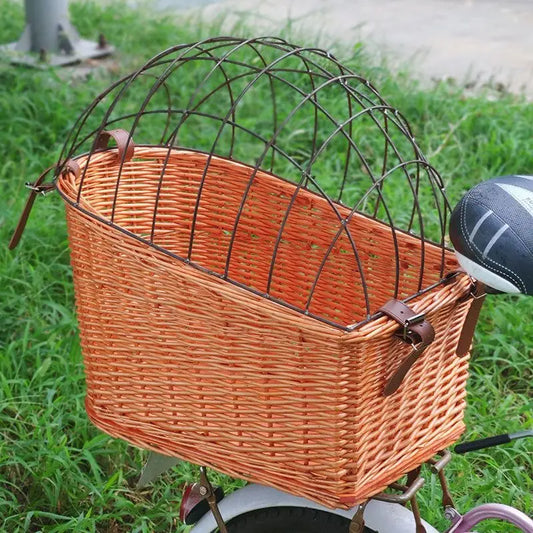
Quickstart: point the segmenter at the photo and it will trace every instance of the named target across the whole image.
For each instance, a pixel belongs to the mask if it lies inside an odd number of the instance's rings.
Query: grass
[[[142,492],[133,489],[145,453],[94,429],[85,416],[83,369],[73,305],[73,294],[63,210],[57,196],[38,201],[22,242],[14,253],[0,245],[0,527],[1,531],[88,531],[182,531],[178,517],[181,484],[195,477],[195,467],[183,464]],[[33,179],[56,158],[69,127],[94,96],[127,71],[166,47],[222,32],[216,23],[176,23],[170,18],[144,12],[142,16],[119,3],[74,2],[71,8],[73,21],[84,36],[94,39],[101,30],[120,50],[111,68],[97,70],[84,78],[72,78],[63,71],[36,71],[0,65],[0,242],[7,243],[27,195],[23,182]],[[338,47],[335,53],[356,71],[371,79],[385,97],[407,117],[424,152],[444,177],[453,203],[465,190],[481,180],[506,173],[532,173],[533,161],[530,140],[533,105],[505,93],[492,100],[481,96],[464,97],[463,88],[445,82],[430,90],[422,90],[404,72],[393,76],[385,65],[374,66],[360,44],[352,49]],[[533,426],[531,354],[533,350],[532,298],[498,297],[487,301],[476,336],[469,390],[465,438],[474,438]],[[530,442],[521,442],[455,459],[448,471],[459,510],[484,502],[499,501],[530,511],[533,507],[533,462]],[[0,43],[17,39],[23,23],[22,3],[5,0],[0,15]],[[431,479],[422,497],[423,514],[429,521],[444,527],[438,508],[439,487]],[[509,531],[509,527],[492,524],[483,531]],[[221,481],[228,489],[239,484],[221,476]],[[286,28],[285,35],[296,42],[301,40]],[[245,27],[236,27],[235,33],[247,33]]]

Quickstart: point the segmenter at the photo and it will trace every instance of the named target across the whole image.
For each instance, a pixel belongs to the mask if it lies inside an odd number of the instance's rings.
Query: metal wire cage
[[[137,145],[161,146],[158,156],[162,162],[153,197],[142,206],[150,211],[142,225],[131,219],[131,191],[135,185],[124,178],[124,153],[103,210],[94,215],[189,264],[337,327],[349,327],[371,317],[387,299],[413,297],[443,278],[445,271],[445,235],[448,207],[441,178],[423,156],[404,117],[381,97],[371,84],[322,50],[297,47],[275,38],[251,39],[219,38],[167,50],[109,88],[92,103],[72,130],[59,160],[67,161],[86,149],[89,153],[73,202],[79,206],[86,189],[85,175],[98,148],[98,137],[104,130],[122,128]],[[169,165],[177,147],[198,151],[195,160],[198,166],[197,193],[185,214],[188,234],[178,243],[167,238],[177,222],[164,214]],[[264,221],[255,218],[260,200],[255,193],[274,175],[295,184],[285,185],[276,200],[275,220],[269,220],[267,232],[255,231]],[[211,194],[214,184],[231,160],[246,164],[230,207],[226,188]],[[307,237],[310,225],[321,224],[319,243]],[[367,219],[384,222],[372,226],[373,235],[363,235]],[[409,250],[409,235],[417,235],[420,243],[416,251]],[[287,279],[294,271],[297,289],[287,290]],[[334,289],[335,299],[330,306],[319,304]],[[342,280],[342,290],[335,291],[334,276]],[[257,265],[250,265],[249,256],[262,256]],[[206,231],[206,216],[217,229]],[[264,202],[261,207],[266,213],[273,207]],[[376,269],[385,269],[384,276],[376,276]]]
[[[322,50],[298,47],[276,38],[242,39],[223,37],[168,49],[100,94],[78,120],[68,136],[55,171],[55,186],[65,201],[80,330],[87,380],[86,412],[98,427],[129,442],[286,490],[334,506],[348,506],[369,497],[455,440],[461,434],[468,358],[455,356],[471,299],[469,278],[447,275],[458,266],[444,242],[448,211],[442,180],[422,154],[404,117],[381,97],[371,84]]]

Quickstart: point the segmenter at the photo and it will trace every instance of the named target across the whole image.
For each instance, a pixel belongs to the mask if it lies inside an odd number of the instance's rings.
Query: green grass
[[[195,467],[183,464],[140,493],[133,488],[145,453],[97,431],[85,416],[83,369],[73,305],[73,292],[62,204],[56,196],[38,200],[21,244],[13,253],[0,245],[0,531],[112,531],[183,531],[177,518],[182,483],[195,477]],[[174,22],[170,18],[144,12],[142,16],[116,2],[105,7],[91,3],[72,3],[72,20],[84,36],[94,39],[100,30],[119,48],[113,68],[100,68],[83,79],[71,79],[66,72],[28,70],[0,64],[0,243],[7,243],[27,195],[23,182],[32,180],[56,159],[68,129],[85,106],[110,83],[157,52],[171,45],[221,33],[217,24]],[[533,168],[530,133],[533,120],[533,105],[503,93],[495,101],[480,97],[465,97],[462,88],[446,82],[430,90],[422,90],[405,73],[392,76],[385,65],[373,65],[360,44],[352,49],[337,47],[336,55],[374,82],[385,97],[407,117],[424,152],[444,177],[452,202],[479,180],[507,173],[531,173]],[[469,388],[466,439],[533,426],[531,357],[533,350],[532,298],[498,297],[487,301],[477,333]],[[487,501],[500,501],[530,511],[533,507],[533,462],[530,442],[522,442],[454,459],[449,475],[459,510]],[[0,43],[17,39],[23,24],[22,2],[5,1],[0,12]],[[438,487],[432,479],[422,497],[423,515],[444,528],[438,507]],[[302,41],[287,28],[284,35],[298,43]],[[482,531],[510,531],[494,524]],[[221,478],[227,489],[239,483]],[[235,33],[246,34],[245,27],[236,27]]]

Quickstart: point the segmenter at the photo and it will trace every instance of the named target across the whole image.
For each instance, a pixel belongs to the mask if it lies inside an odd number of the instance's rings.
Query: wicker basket
[[[74,128],[56,169],[55,185],[65,201],[78,315],[87,381],[86,409],[92,421],[104,431],[134,444],[211,467],[234,476],[263,483],[331,506],[346,507],[370,497],[457,439],[462,432],[468,357],[455,355],[470,303],[471,280],[465,275],[445,276],[458,268],[452,252],[445,248],[446,202],[440,177],[422,156],[404,119],[380,97],[370,84],[321,51],[301,49],[278,40],[217,39],[165,52],[97,98]],[[237,105],[246,107],[250,73],[270,85],[273,112],[279,109],[278,82],[296,92],[300,101],[289,115],[273,120],[275,133],[270,140],[234,116]],[[172,74],[193,64],[192,77],[199,65],[210,69],[186,105],[170,103],[164,107],[166,142],[133,145],[144,130],[140,125],[160,113],[148,105],[155,94],[172,94]],[[379,311],[392,299],[408,302],[409,311],[433,326],[435,337],[392,390],[386,391],[402,362],[415,352],[398,321]],[[180,128],[194,117],[221,124],[211,149],[189,148]],[[362,155],[368,128],[359,133],[353,125],[362,116],[383,138],[381,162]],[[312,109],[309,163],[300,163],[303,151],[294,139],[304,103]],[[404,186],[410,199],[404,231],[392,223],[390,192],[394,194]],[[369,180],[368,192],[359,194],[366,202],[374,193],[372,205],[345,202],[350,175]],[[130,87],[148,78],[153,85],[136,113],[131,113]],[[320,169],[316,162],[340,134],[343,148],[335,147],[334,161],[342,153],[344,162]],[[319,175],[339,168],[338,195],[327,193]],[[440,235],[433,245],[424,233],[422,219],[434,215]],[[327,109],[327,88],[343,91],[348,119],[338,118],[338,93],[332,93],[332,107]],[[99,106],[109,105],[98,127],[84,131]],[[320,143],[320,112],[336,126]],[[276,170],[280,160],[288,161],[301,180]],[[260,145],[259,155],[238,137],[243,131]],[[200,91],[214,71],[223,74],[221,83]],[[224,154],[218,142],[228,130],[229,148]],[[176,113],[181,119],[169,137],[169,123]],[[256,59],[247,63],[241,55],[246,48]],[[92,143],[86,155],[78,155],[85,141]],[[109,127],[124,127],[126,131],[103,132]],[[231,88],[245,79],[240,94]],[[122,116],[112,115],[126,101]],[[196,123],[189,134],[194,146]],[[202,105],[218,109],[210,115]],[[118,147],[106,146],[112,136]],[[376,157],[376,143],[367,149]],[[279,131],[291,130],[285,140]],[[272,149],[269,166],[265,154]]]
[[[166,254],[92,217],[109,218],[113,199],[109,182],[119,172],[115,150],[93,156],[79,205],[75,206],[80,180],[68,172],[56,185],[68,203],[67,216],[83,351],[87,377],[87,411],[92,421],[104,431],[138,445],[205,465],[234,476],[264,483],[334,506],[351,505],[375,493],[457,439],[461,433],[468,359],[454,356],[469,301],[463,301],[471,282],[464,277],[436,287],[411,304],[417,312],[424,312],[436,330],[436,339],[395,394],[383,397],[383,387],[410,347],[394,336],[399,324],[383,316],[349,332],[309,317],[175,259],[169,254],[186,255],[193,204],[207,155],[176,149],[170,157],[156,225]],[[272,252],[262,244],[273,242],[277,226],[268,222],[282,217],[294,186],[266,173],[257,173],[249,206],[249,219],[242,222],[239,244],[235,246],[230,277],[264,291]],[[225,256],[212,242],[224,249],[241,195],[253,169],[227,160],[212,159],[204,186],[205,215],[195,241],[194,257],[213,270],[223,269]],[[315,220],[332,215],[323,199],[308,192],[300,195],[294,208],[296,232],[286,229],[286,252],[279,260],[285,271],[295,273],[273,291],[277,298],[295,302],[313,280],[317,264],[331,238]],[[150,206],[167,148],[136,148],[135,161],[124,165],[116,224],[139,237],[152,226]],[[354,316],[354,307],[365,308],[353,292],[354,259],[339,247],[321,281],[312,310],[315,314],[337,320]],[[369,288],[378,303],[383,303],[384,286],[390,283],[390,240],[386,226],[361,215],[351,220],[352,231],[362,237],[357,246],[364,261],[377,265]],[[403,234],[401,260],[415,268],[420,240]],[[403,289],[408,294],[416,291],[416,279],[407,269]],[[441,249],[428,247],[425,261],[439,263]],[[447,259],[450,270],[457,267],[451,254]],[[84,170],[87,157],[76,160]]]

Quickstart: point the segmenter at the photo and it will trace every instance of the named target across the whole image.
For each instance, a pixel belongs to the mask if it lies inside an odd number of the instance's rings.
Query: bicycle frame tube
[[[520,528],[525,533],[533,533],[533,520],[520,511],[512,507],[506,505],[494,503],[481,505],[469,511],[464,516],[458,515],[453,519],[455,523],[445,533],[469,533],[474,526],[480,522],[489,519],[496,519],[508,522]]]

